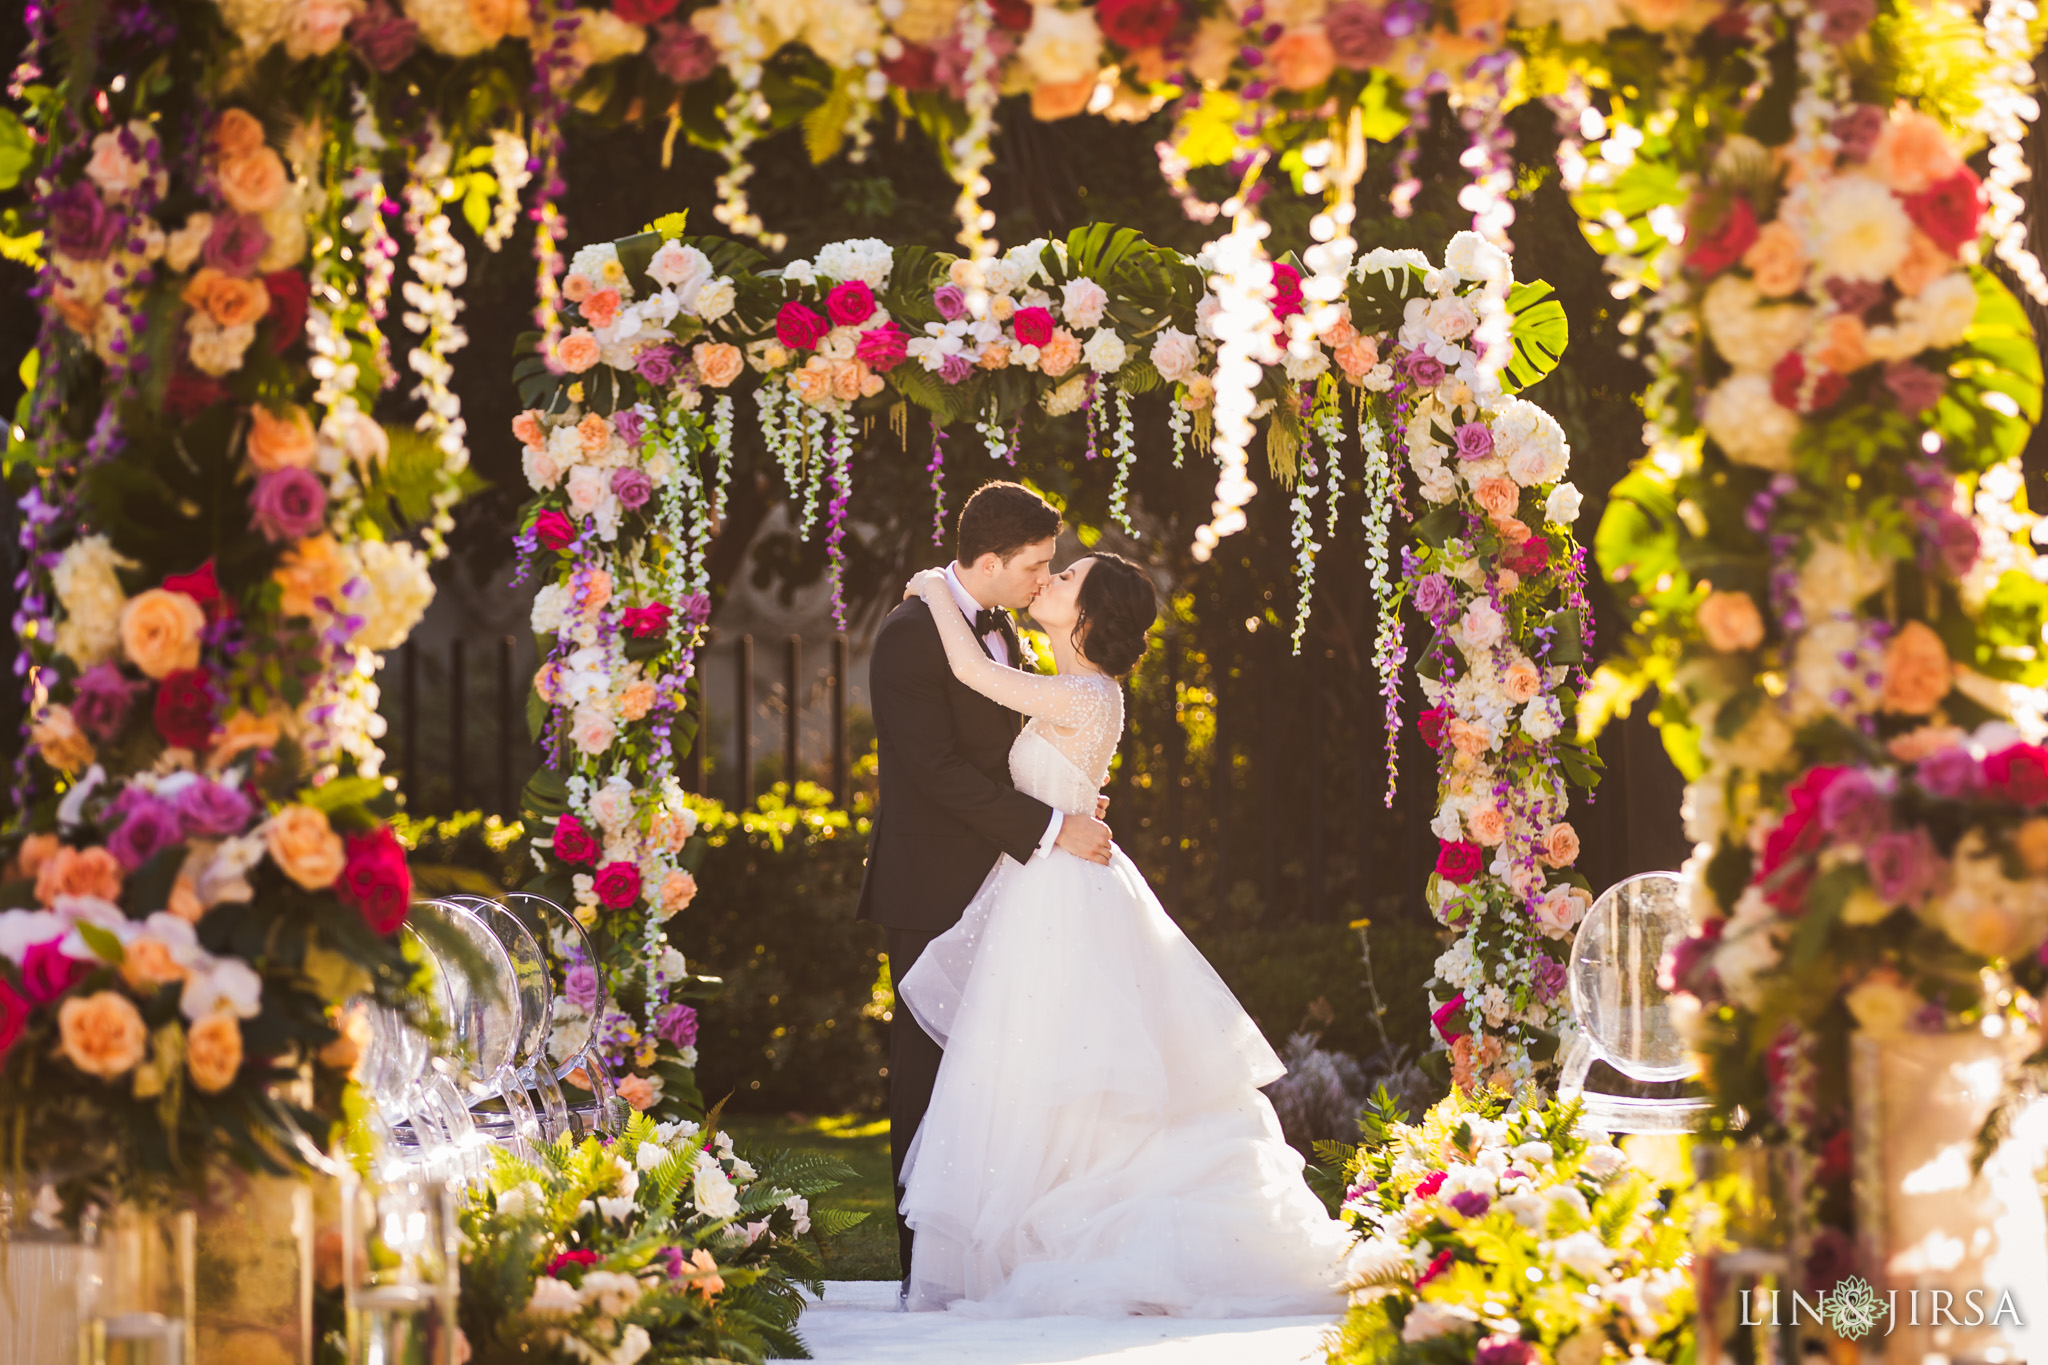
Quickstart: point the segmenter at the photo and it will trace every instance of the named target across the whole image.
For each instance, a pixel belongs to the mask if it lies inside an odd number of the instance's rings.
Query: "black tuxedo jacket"
[[[879,744],[880,803],[871,834],[857,917],[892,928],[936,934],[954,925],[1002,852],[1025,862],[1035,851],[1051,821],[1052,807],[1013,788],[1007,757],[1023,718],[955,679],[929,608],[921,599],[909,599],[890,613],[879,632],[870,663],[870,691]],[[1004,626],[1012,662],[1021,658],[1017,636]]]

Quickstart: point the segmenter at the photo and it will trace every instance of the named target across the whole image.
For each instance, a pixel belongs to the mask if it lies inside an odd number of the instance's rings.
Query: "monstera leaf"
[[[1968,451],[1981,469],[2019,455],[2041,415],[2043,365],[2031,326],[2019,302],[1990,271],[1975,266],[1970,271],[1979,297],[1975,322],[1948,364],[1949,386],[1934,411],[1933,425],[1950,451]]]
[[[1505,303],[1512,320],[1511,333],[1515,347],[1502,378],[1503,390],[1512,393],[1534,385],[1556,368],[1569,340],[1568,318],[1552,287],[1544,280],[1517,284]]]
[[[1350,305],[1353,327],[1365,336],[1373,336],[1393,332],[1402,324],[1406,301],[1428,295],[1421,284],[1425,268],[1410,261],[1389,266],[1360,276],[1355,273],[1347,289],[1347,301]]]
[[[1626,578],[1641,596],[1648,598],[1676,583],[1684,573],[1679,554],[1680,525],[1677,493],[1669,478],[1644,460],[1613,487],[1594,539],[1595,554],[1604,577],[1615,583]]]

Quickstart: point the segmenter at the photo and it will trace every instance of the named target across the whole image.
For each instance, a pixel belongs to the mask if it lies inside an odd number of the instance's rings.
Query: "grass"
[[[856,1179],[817,1198],[818,1206],[869,1214],[862,1223],[828,1243],[825,1249],[825,1275],[832,1280],[900,1280],[887,1119],[852,1115],[821,1117],[727,1114],[720,1123],[740,1146],[814,1151],[834,1157],[856,1170]]]

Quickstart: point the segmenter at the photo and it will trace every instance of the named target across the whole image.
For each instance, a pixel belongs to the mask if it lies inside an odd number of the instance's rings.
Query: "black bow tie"
[[[977,612],[974,619],[975,633],[979,636],[1002,633],[1007,621],[1007,613],[999,609],[983,608]]]

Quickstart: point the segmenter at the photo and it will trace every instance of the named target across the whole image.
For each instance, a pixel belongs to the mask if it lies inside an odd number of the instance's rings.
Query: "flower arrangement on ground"
[[[1456,1090],[1413,1126],[1391,1110],[1383,1092],[1360,1119],[1365,1141],[1354,1153],[1330,1148],[1319,1155],[1343,1161],[1346,1183],[1342,1215],[1363,1238],[1352,1259],[1351,1306],[1332,1333],[1330,1362],[1479,1362],[1483,1365],[1596,1365],[1606,1359],[1676,1360],[1690,1355],[1694,1298],[1690,1266],[1694,1224],[1703,1206],[1678,1139],[1631,1139],[1627,1151],[1579,1128],[1576,1104],[1511,1105],[1505,1095],[1484,1088],[1470,1096]]]
[[[802,1306],[798,1286],[821,1293],[820,1264],[806,1244],[846,1231],[866,1215],[812,1209],[810,1201],[853,1175],[849,1169],[826,1158],[786,1153],[742,1157],[712,1116],[708,1126],[636,1115],[612,1141],[560,1139],[540,1150],[536,1166],[499,1151],[487,1183],[465,1206],[460,1323],[472,1360],[481,1365],[507,1360],[629,1364],[641,1360],[717,1359],[757,1364],[767,1357],[805,1354],[793,1327]]]

